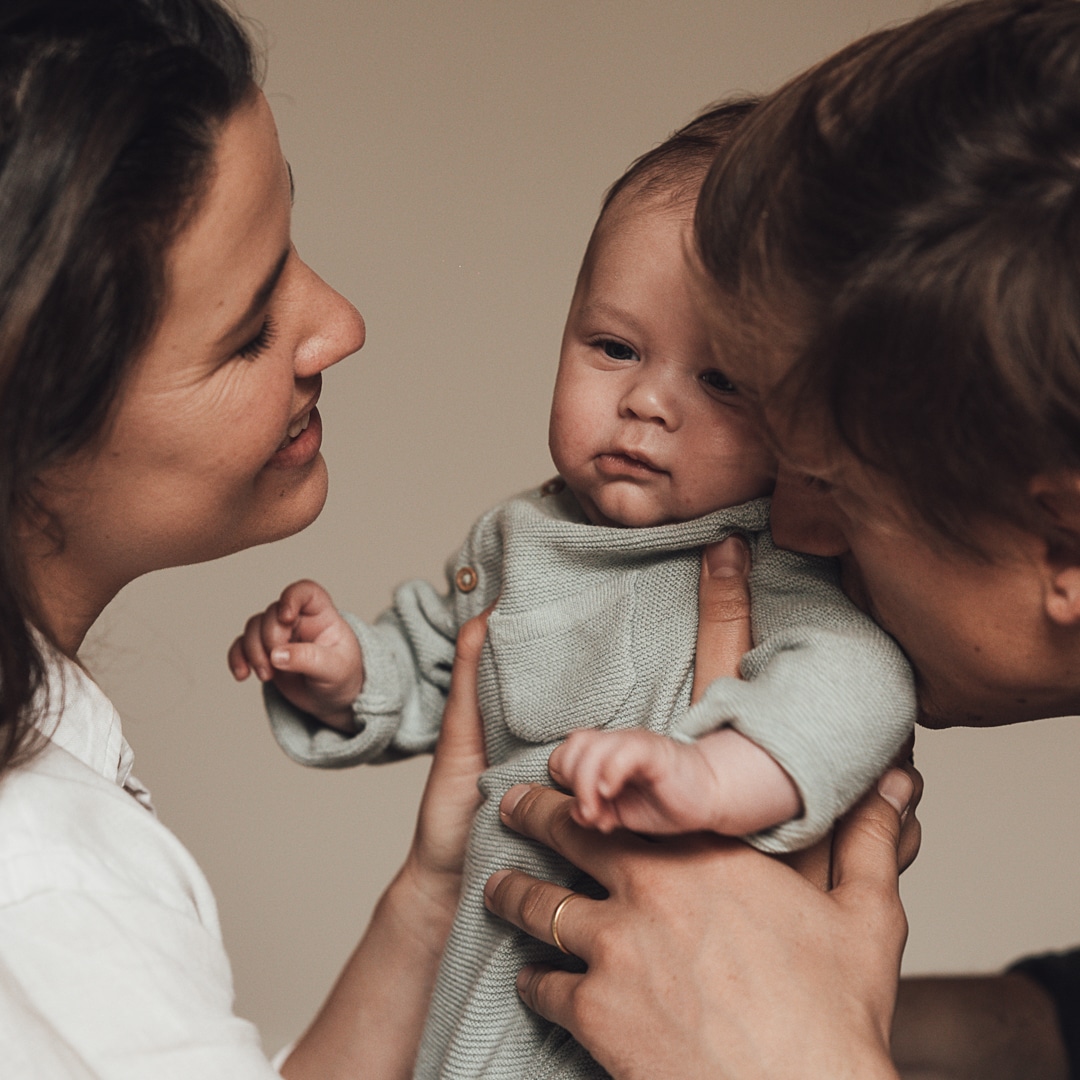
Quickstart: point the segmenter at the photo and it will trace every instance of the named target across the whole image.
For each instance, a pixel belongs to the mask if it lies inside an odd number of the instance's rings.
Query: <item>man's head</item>
[[[737,384],[757,393],[782,454],[794,468],[835,488],[824,494],[782,475],[774,509],[774,530],[795,546],[854,553],[851,581],[919,668],[925,707],[945,722],[1003,722],[1080,706],[1070,671],[1080,669],[1080,194],[1080,2],[985,2],[949,6],[857,42],[786,85],[750,116],[705,183],[696,219],[699,248],[721,313],[715,332],[724,366]]]

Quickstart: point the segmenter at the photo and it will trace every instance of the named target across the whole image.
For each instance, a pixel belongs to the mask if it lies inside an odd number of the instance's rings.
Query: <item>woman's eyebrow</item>
[[[235,321],[219,340],[218,344],[224,344],[237,334],[266,304],[277,285],[291,252],[291,246],[283,251],[270,273],[254,294],[250,303],[242,316]]]

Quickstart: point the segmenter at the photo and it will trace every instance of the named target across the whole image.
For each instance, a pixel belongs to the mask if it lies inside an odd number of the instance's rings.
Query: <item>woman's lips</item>
[[[616,451],[598,455],[596,461],[598,469],[602,474],[610,476],[645,476],[662,474],[665,470],[659,468],[646,458],[637,454],[620,451]]]
[[[308,464],[316,458],[321,448],[322,432],[321,417],[317,409],[313,406],[310,411],[290,426],[286,438],[267,464],[272,468],[292,468]]]

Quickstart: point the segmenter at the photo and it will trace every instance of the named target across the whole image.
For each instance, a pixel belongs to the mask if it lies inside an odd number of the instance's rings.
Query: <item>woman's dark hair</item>
[[[0,620],[0,772],[34,749],[34,715],[43,705],[48,630],[40,616],[17,539],[27,522],[48,520],[35,495],[42,471],[91,445],[103,429],[130,368],[159,321],[166,291],[165,260],[171,242],[193,212],[209,176],[216,135],[223,121],[254,92],[255,74],[252,48],[234,16],[216,0],[6,0],[0,10]],[[62,533],[53,525],[54,542],[63,545]]]
[[[949,5],[856,42],[781,88],[750,117],[703,186],[696,223],[699,251],[725,302],[727,345],[751,363],[775,364],[776,387],[771,414],[790,426],[806,425],[891,478],[911,509],[943,537],[973,548],[970,523],[988,515],[1052,536],[1054,524],[1031,494],[1033,476],[1080,470],[1080,4],[1073,0],[985,0]]]

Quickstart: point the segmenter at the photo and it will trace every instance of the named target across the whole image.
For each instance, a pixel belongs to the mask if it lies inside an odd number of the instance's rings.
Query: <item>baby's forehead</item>
[[[698,194],[704,174],[700,172],[692,183],[689,178],[676,179],[672,178],[652,178],[646,175],[622,188],[603,208],[594,226],[594,233],[616,227],[627,221],[643,217],[665,216],[674,222],[683,223],[692,222]]]
[[[579,285],[584,283],[599,258],[613,247],[634,246],[636,242],[643,241],[646,231],[656,232],[656,227],[680,235],[688,260],[694,257],[693,231],[694,198],[683,197],[676,191],[635,190],[628,187],[606,206],[595,224],[583,258],[579,276]]]

